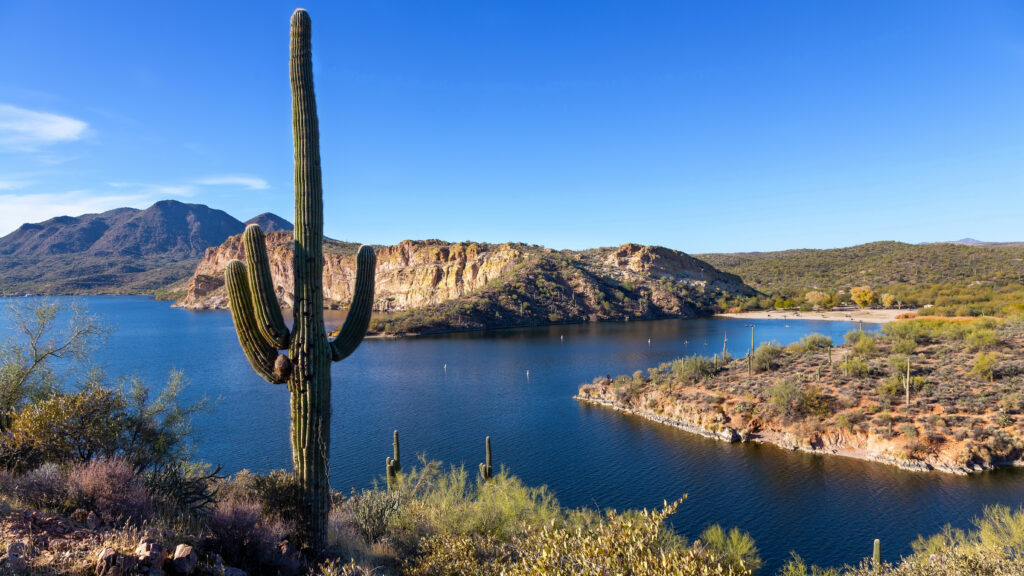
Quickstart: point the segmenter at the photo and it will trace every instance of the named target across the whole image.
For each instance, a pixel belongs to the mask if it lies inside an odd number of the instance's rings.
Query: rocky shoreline
[[[660,424],[678,428],[690,433],[728,443],[751,442],[775,446],[783,449],[796,450],[812,454],[840,456],[895,466],[903,470],[918,472],[927,472],[934,471],[963,476],[979,473],[1002,467],[1024,467],[1024,459],[1020,460],[994,462],[990,465],[970,463],[963,466],[952,465],[937,461],[926,461],[914,459],[900,459],[891,454],[869,452],[859,449],[841,446],[834,443],[799,441],[786,432],[739,430],[723,424],[715,424],[709,425],[667,416],[647,410],[629,407],[603,397],[586,396],[578,394],[572,398],[585,404],[607,408],[642,418]]]

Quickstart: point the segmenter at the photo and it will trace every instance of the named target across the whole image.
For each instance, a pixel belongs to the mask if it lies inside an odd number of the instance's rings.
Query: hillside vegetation
[[[763,293],[759,298],[733,299],[724,306],[742,309],[831,305],[855,300],[852,288],[869,287],[876,297],[858,303],[864,305],[935,306],[926,313],[938,315],[981,315],[1002,314],[1018,308],[1024,300],[1024,244],[989,245],[944,243],[914,245],[896,242],[875,242],[846,248],[819,250],[804,249],[762,253],[704,254],[697,256],[722,270],[738,275],[748,284]]]

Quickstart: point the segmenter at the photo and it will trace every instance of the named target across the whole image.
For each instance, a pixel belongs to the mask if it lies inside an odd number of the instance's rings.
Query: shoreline
[[[755,320],[797,320],[812,321],[816,320],[858,322],[876,324],[884,324],[897,320],[899,316],[914,312],[914,309],[854,309],[848,310],[813,311],[802,312],[796,311],[756,311],[733,313],[723,313],[715,314],[714,317],[718,317]]]
[[[838,456],[894,466],[902,470],[913,472],[940,472],[960,476],[967,476],[1006,467],[1024,467],[1024,460],[1004,461],[995,462],[987,466],[971,464],[967,466],[952,466],[939,463],[913,459],[901,459],[888,454],[871,452],[861,448],[837,446],[827,447],[817,447],[795,441],[785,433],[773,431],[763,431],[754,433],[742,432],[727,426],[721,426],[716,430],[710,429],[698,423],[662,416],[646,410],[630,408],[603,398],[588,397],[577,394],[572,398],[582,404],[605,408],[638,417],[653,423],[674,427],[693,434],[730,444],[750,442],[772,446],[780,449],[796,451],[819,455]]]

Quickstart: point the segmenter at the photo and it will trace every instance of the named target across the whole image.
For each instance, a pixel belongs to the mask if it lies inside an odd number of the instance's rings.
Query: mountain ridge
[[[60,216],[40,222],[24,224],[0,239],[0,293],[76,294],[81,293],[151,293],[190,276],[193,268],[209,247],[219,245],[227,238],[244,230],[244,224],[223,211],[200,204],[190,204],[172,200],[161,200],[144,209],[121,208],[78,216]],[[278,224],[286,221],[272,214],[257,217]]]

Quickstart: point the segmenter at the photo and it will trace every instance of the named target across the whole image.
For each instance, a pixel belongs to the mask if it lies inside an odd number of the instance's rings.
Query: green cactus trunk
[[[302,489],[303,497],[302,531],[311,549],[318,553],[325,548],[327,518],[330,506],[329,462],[331,399],[331,362],[341,360],[353,352],[362,340],[369,323],[374,296],[375,255],[370,247],[362,246],[357,255],[357,273],[354,297],[340,335],[332,342],[328,340],[324,327],[322,282],[323,264],[323,214],[318,125],[312,76],[310,18],[304,10],[299,9],[292,15],[290,74],[291,81],[295,172],[294,277],[293,329],[290,335],[284,324],[271,279],[264,236],[258,226],[250,225],[243,236],[248,264],[231,261],[226,268],[226,281],[233,319],[242,348],[253,369],[267,381],[278,384],[287,382],[291,398],[291,439],[294,474]],[[289,351],[287,356],[277,353],[286,347]]]
[[[398,473],[401,471],[400,456],[399,435],[397,429],[393,433],[393,457],[386,458],[386,477],[387,487],[389,491],[395,488]]]
[[[485,482],[493,477],[491,444],[491,440],[488,435],[485,440],[485,462],[479,464],[480,476]]]
[[[873,546],[873,569],[875,573],[879,573],[881,570],[881,559],[880,540],[875,538]]]

